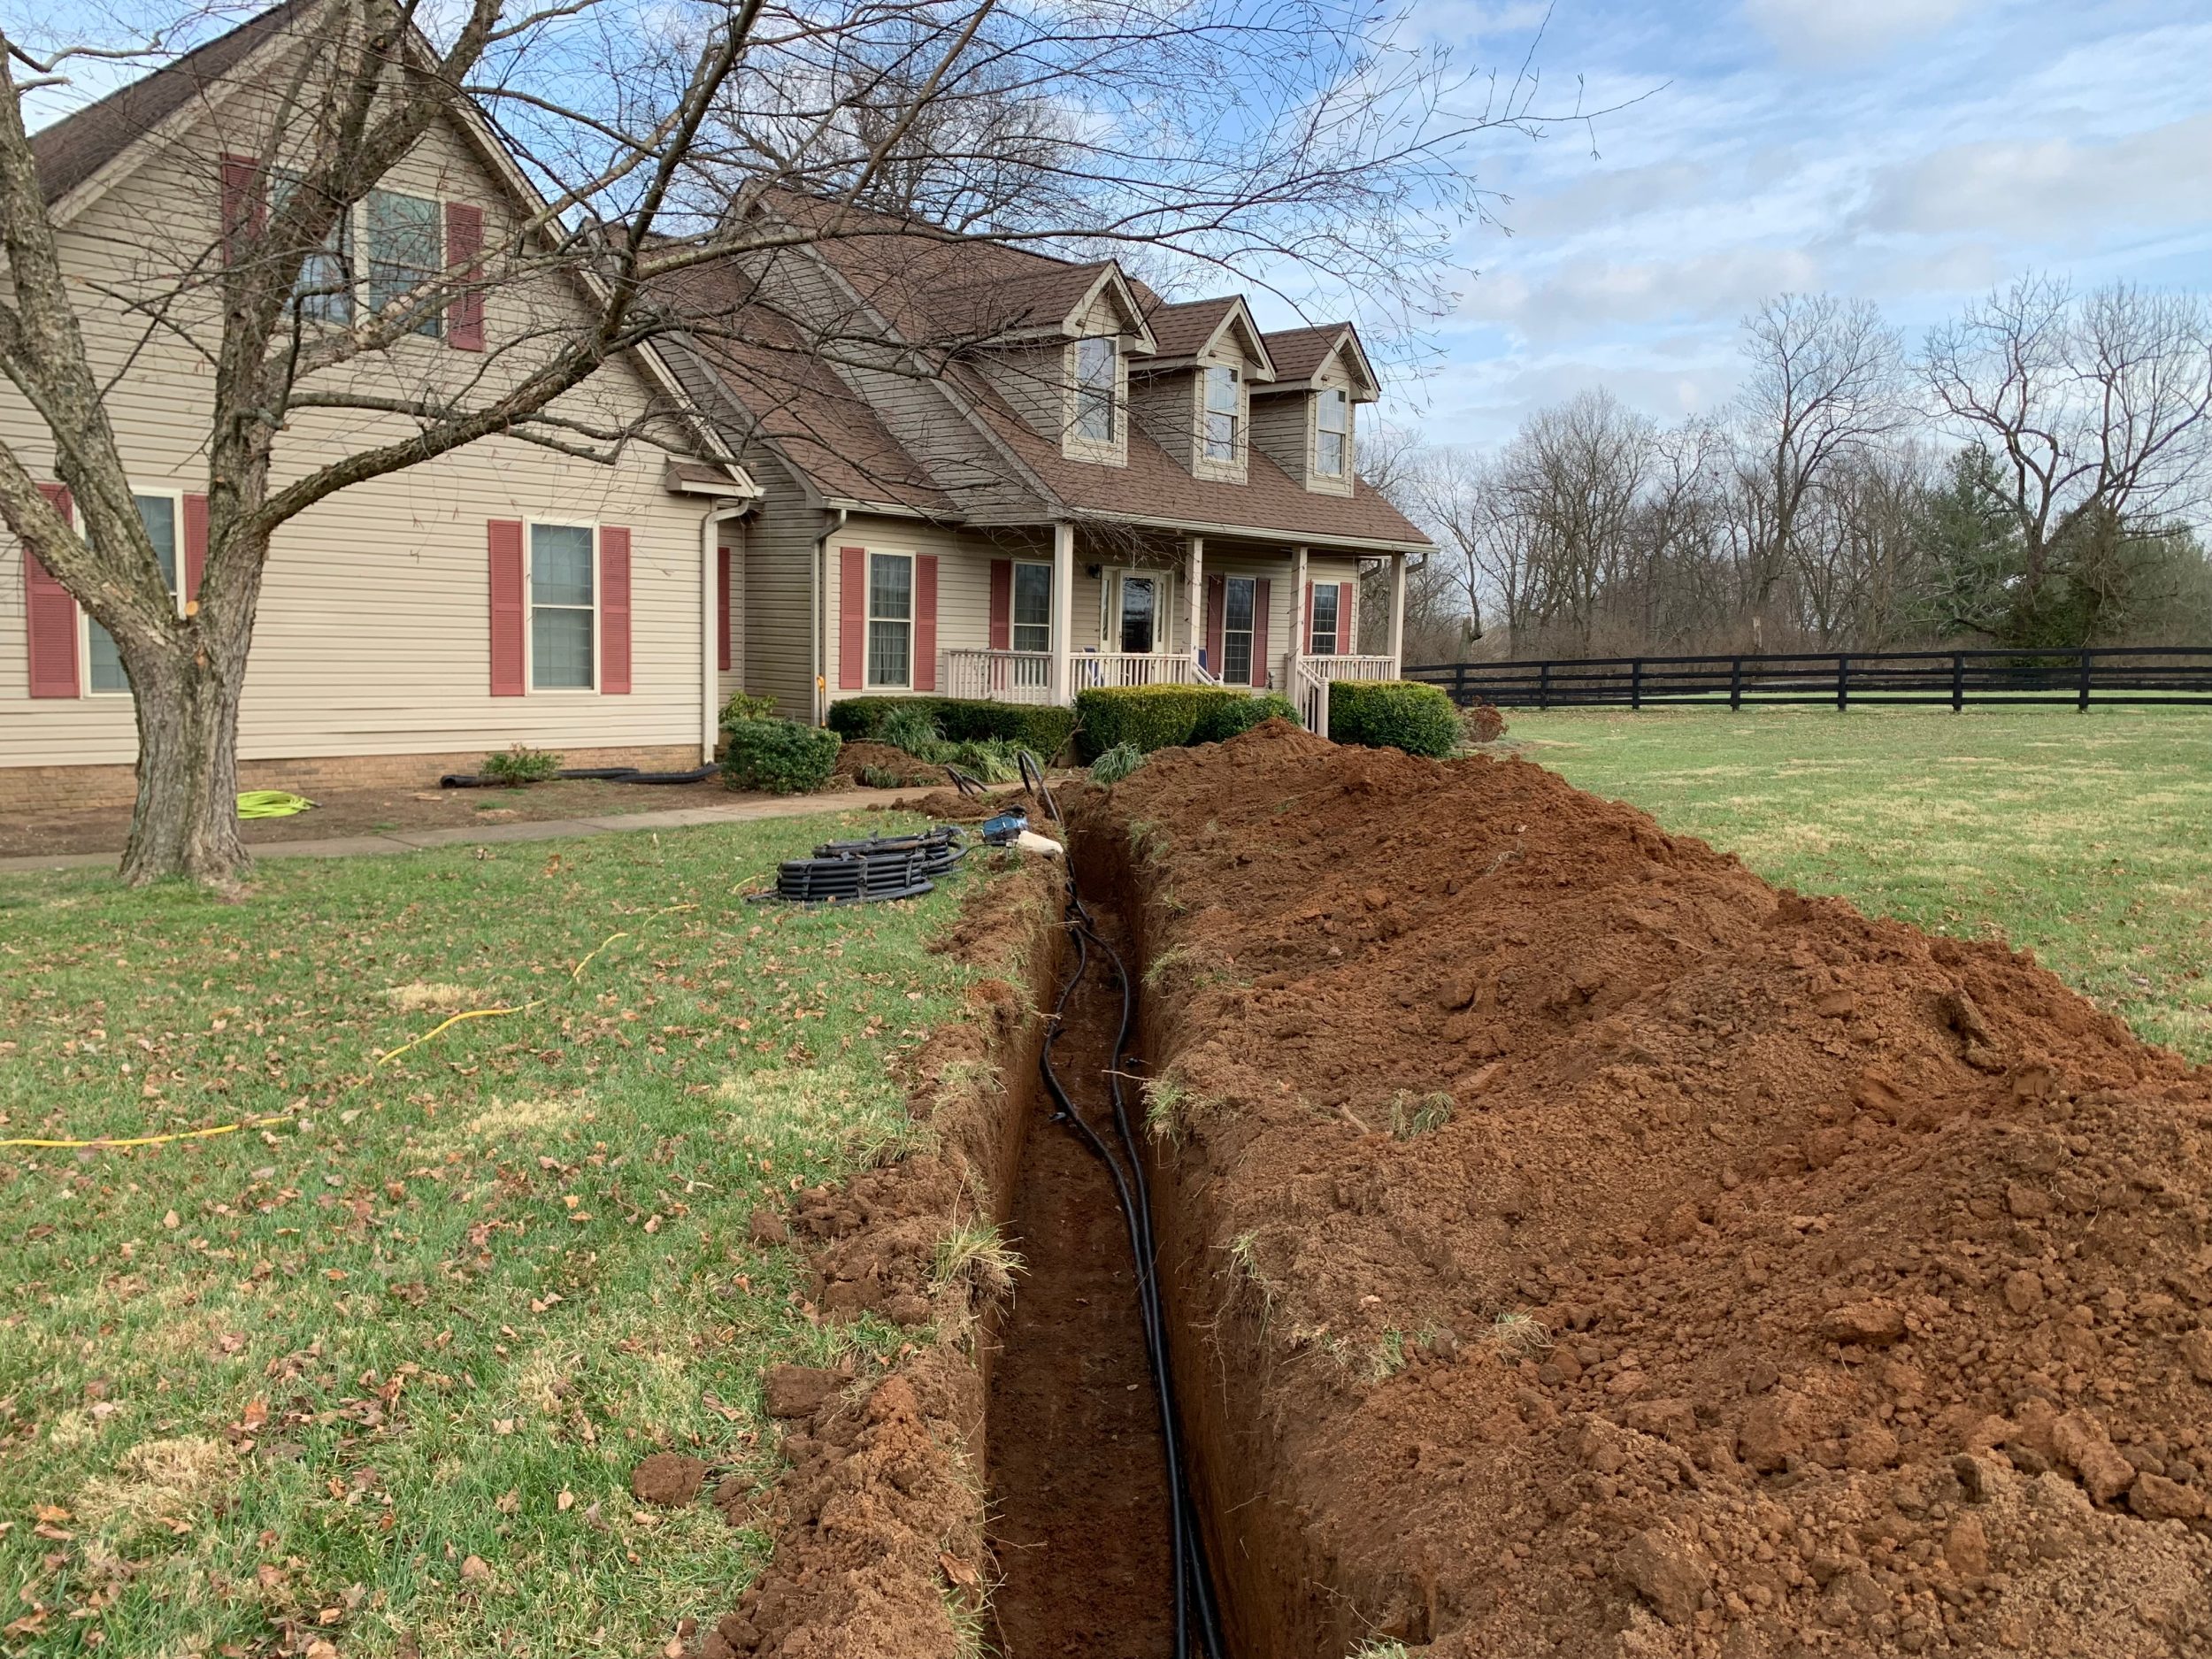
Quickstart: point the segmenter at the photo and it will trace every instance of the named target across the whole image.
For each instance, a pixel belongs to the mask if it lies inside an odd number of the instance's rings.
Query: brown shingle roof
[[[313,0],[285,1],[188,53],[44,127],[30,137],[45,201],[52,203],[94,175],[133,142],[150,131],[234,71],[242,60],[311,7]]]
[[[1159,306],[1147,317],[1162,357],[1175,358],[1191,357],[1202,347],[1237,303],[1234,296]]]
[[[1318,369],[1348,326],[1344,324],[1332,324],[1267,333],[1263,337],[1281,380],[1293,382],[1308,379]]]
[[[731,265],[694,268],[664,283],[663,296],[700,320],[687,340],[750,418],[754,435],[778,450],[827,495],[902,505],[936,517],[955,517],[952,501],[841,378],[797,323],[760,299],[753,284]]]

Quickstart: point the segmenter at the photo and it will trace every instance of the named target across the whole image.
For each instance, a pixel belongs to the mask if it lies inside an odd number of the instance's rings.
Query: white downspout
[[[830,541],[842,530],[849,518],[849,509],[834,508],[834,518],[818,540],[810,595],[812,659],[812,724],[824,725],[826,714],[826,648],[825,629],[827,548]]]
[[[701,527],[702,720],[700,738],[702,764],[712,764],[718,740],[720,703],[719,680],[718,525],[743,516],[749,509],[749,503],[736,507],[714,506],[703,516]]]

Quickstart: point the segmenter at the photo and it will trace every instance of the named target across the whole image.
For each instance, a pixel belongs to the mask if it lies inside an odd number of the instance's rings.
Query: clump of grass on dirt
[[[759,1477],[773,1467],[758,1378],[768,1363],[892,1353],[905,1334],[877,1322],[830,1330],[810,1320],[791,1251],[748,1243],[750,1212],[841,1176],[906,1123],[896,1057],[960,1010],[971,972],[925,942],[952,914],[959,882],[920,902],[822,911],[745,904],[739,893],[779,858],[863,822],[828,815],[646,836],[264,866],[238,903],[180,887],[129,894],[88,872],[0,879],[0,1136],[78,1139],[179,1132],[273,1116],[278,1123],[142,1149],[0,1148],[9,1244],[0,1293],[0,1405],[8,1435],[0,1548],[12,1652],[184,1655],[303,1651],[325,1640],[345,1654],[659,1653],[680,1619],[725,1611],[767,1546],[706,1507],[645,1512],[626,1486],[641,1455],[670,1448]],[[462,1022],[409,1048],[458,1010],[520,1009]]]
[[[1970,709],[1958,716],[1937,710],[1702,709],[1513,713],[1512,746],[1585,788],[1645,808],[1669,829],[1701,836],[1777,883],[1847,898],[1864,910],[1960,938],[2004,936],[2139,1032],[2200,1063],[2212,1060],[2212,711],[2197,709]]]
[[[1490,1344],[1500,1356],[1512,1363],[1548,1351],[1555,1345],[1552,1332],[1542,1321],[1525,1312],[1509,1311],[1496,1315],[1487,1334]]]
[[[1456,1102],[1448,1092],[1436,1091],[1417,1096],[1402,1089],[1394,1094],[1389,1106],[1388,1121],[1391,1135],[1402,1141],[1409,1141],[1440,1129],[1450,1122]]]
[[[934,1263],[934,1280],[940,1288],[965,1284],[989,1294],[1005,1294],[1012,1290],[1015,1276],[1025,1270],[1023,1258],[1007,1244],[996,1228],[978,1221],[947,1235],[938,1242]]]

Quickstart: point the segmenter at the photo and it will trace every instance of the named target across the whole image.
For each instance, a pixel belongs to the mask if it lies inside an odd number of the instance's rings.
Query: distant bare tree
[[[1753,496],[1741,518],[1744,593],[1753,650],[1763,649],[1776,591],[1791,570],[1807,503],[1828,471],[1854,449],[1897,430],[1909,417],[1901,395],[1901,345],[1872,303],[1826,296],[1785,295],[1769,302],[1744,321],[1748,375],[1739,400],[1741,485]]]
[[[1997,463],[1992,482],[2017,527],[2023,548],[2021,607],[2032,611],[2054,573],[2069,567],[2093,584],[2125,541],[2143,531],[2177,526],[2200,513],[2212,489],[2212,316],[2200,296],[2115,286],[2078,298],[2057,279],[2032,274],[1970,307],[1962,318],[1931,332],[1917,366],[1940,412],[1961,435],[1987,444]]]

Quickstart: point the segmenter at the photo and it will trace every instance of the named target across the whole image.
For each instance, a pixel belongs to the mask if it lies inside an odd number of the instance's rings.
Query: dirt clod
[[[766,1409],[772,1417],[785,1419],[810,1417],[822,1402],[850,1381],[850,1378],[837,1370],[781,1364],[771,1368],[764,1376],[764,1385]]]
[[[694,1501],[703,1483],[708,1465],[697,1458],[666,1452],[649,1455],[634,1466],[631,1478],[631,1491],[640,1502],[660,1507],[680,1507]]]

